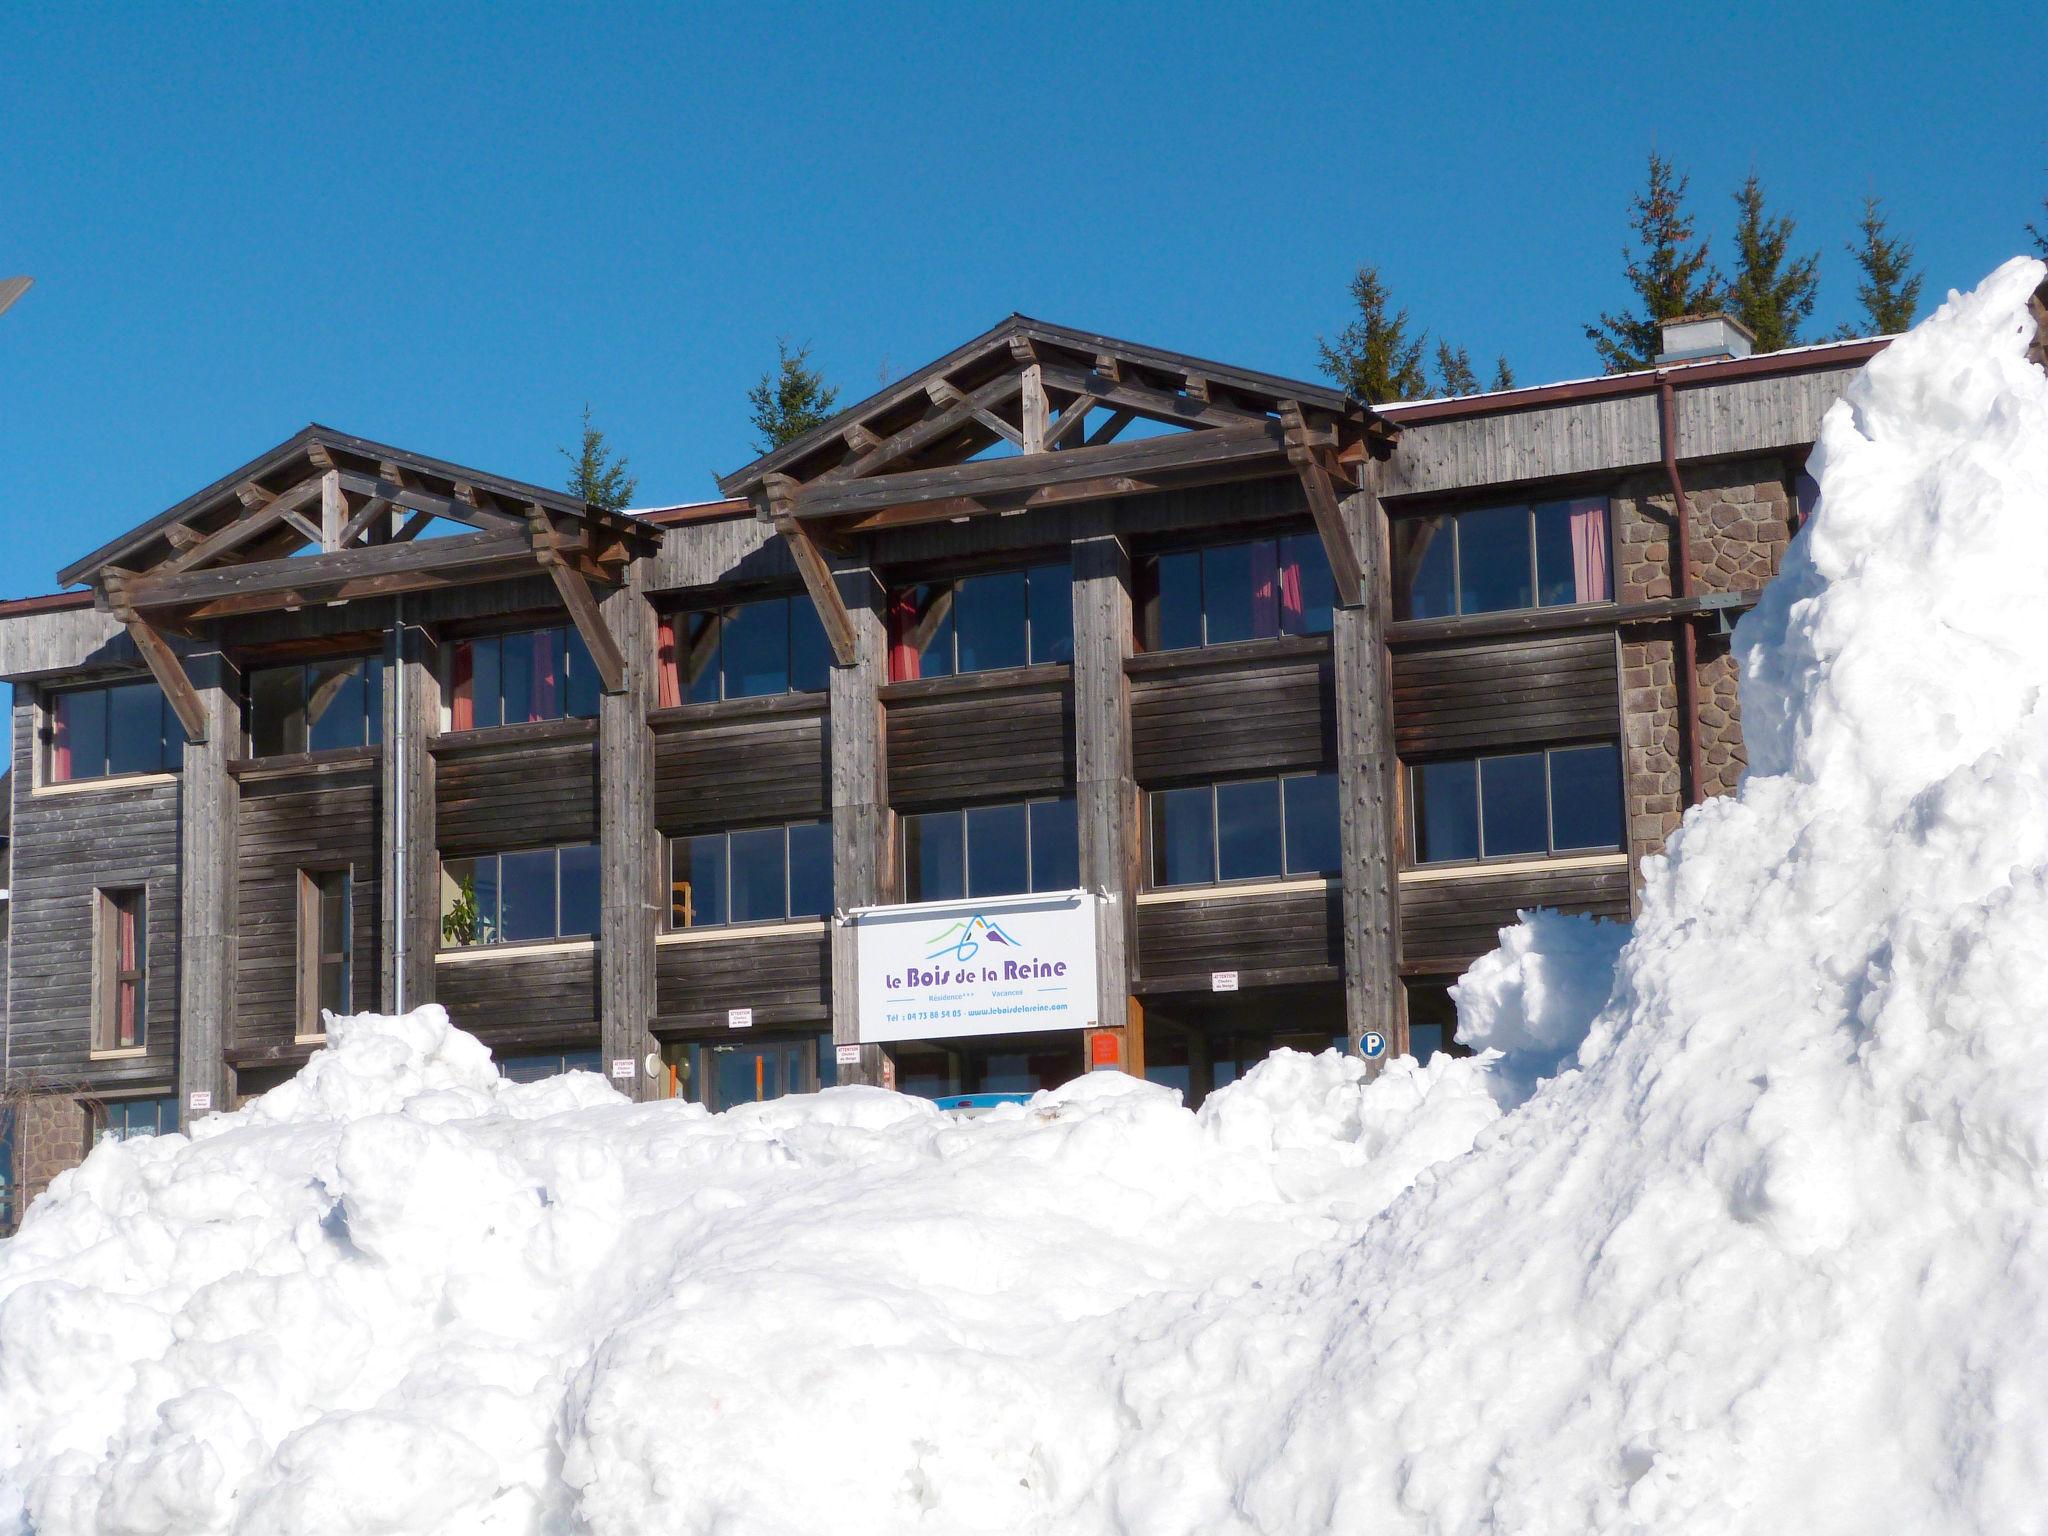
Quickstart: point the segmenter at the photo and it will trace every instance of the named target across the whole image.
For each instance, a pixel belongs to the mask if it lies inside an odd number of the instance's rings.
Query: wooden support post
[[[1297,471],[1331,568],[1338,601],[1345,606],[1356,606],[1367,601],[1358,545],[1351,534],[1338,503],[1330,469],[1311,440],[1300,406],[1290,401],[1281,408],[1281,418],[1285,428],[1288,460]]]
[[[124,627],[179,719],[189,740],[205,742],[214,727],[214,716],[163,635],[134,608],[129,593],[131,573],[110,566],[102,575],[102,588],[108,609]]]
[[[1134,898],[1138,885],[1138,793],[1133,773],[1129,696],[1124,664],[1133,646],[1131,564],[1127,547],[1105,513],[1078,526],[1072,552],[1073,667],[1079,867],[1082,885],[1107,897],[1098,903],[1096,925],[1098,992],[1095,1016],[1099,1028],[1122,1031],[1125,1070],[1142,1071],[1142,1045],[1131,985],[1135,964]]]
[[[435,762],[430,745],[440,726],[441,706],[438,647],[431,633],[416,622],[395,623],[386,637],[380,843],[380,914],[382,1007],[412,1009],[434,1000],[436,972],[434,957],[440,941],[440,897],[436,823]]]
[[[191,733],[183,752],[180,791],[178,1089],[181,1125],[208,1112],[230,1109],[231,1081],[224,1054],[233,1028],[235,987],[237,785],[227,766],[239,750],[239,673],[217,650],[192,657],[198,679],[194,695],[204,713],[201,731]]]
[[[569,565],[562,555],[560,534],[542,507],[530,505],[528,513],[535,555],[552,580],[597,669],[605,694],[617,694],[627,687],[628,665],[582,572]]]
[[[321,477],[321,520],[319,542],[322,551],[331,551],[341,548],[344,541],[343,530],[349,519],[349,511],[338,471],[329,470]]]
[[[837,665],[843,669],[858,666],[859,644],[855,619],[839,590],[827,560],[809,530],[794,516],[790,506],[794,483],[786,476],[770,475],[765,482],[766,516],[782,537],[818,613]]]
[[[1038,363],[1032,363],[1022,371],[1021,418],[1021,449],[1027,453],[1043,452],[1047,446],[1049,406],[1042,369]]]
[[[1343,502],[1347,539],[1364,553],[1363,604],[1340,608],[1332,615],[1341,832],[1343,949],[1347,1032],[1354,1053],[1368,1031],[1384,1036],[1388,1049],[1370,1066],[1374,1075],[1388,1057],[1409,1051],[1399,969],[1398,796],[1392,713],[1391,666],[1384,635],[1391,596],[1386,522],[1377,494],[1379,463],[1370,459],[1362,466],[1366,488]]]
[[[660,847],[655,815],[655,757],[648,713],[655,699],[656,618],[644,590],[648,561],[635,562],[626,584],[604,600],[607,629],[621,636],[626,659],[623,686],[599,701],[599,803],[603,938],[599,946],[602,1061],[608,1075],[619,1060],[635,1064],[629,1090],[634,1098],[652,1097],[654,1084],[644,1068],[645,1057],[659,1047],[651,1031],[656,1009],[656,942],[660,889]],[[616,1077],[613,1084],[624,1089],[629,1085]]]
[[[885,590],[874,571],[855,564],[837,572],[834,592],[848,615],[854,646],[853,661],[832,669],[829,681],[829,770],[832,801],[835,905],[841,911],[895,899],[894,824],[888,801],[883,708],[877,693],[886,678]],[[831,932],[832,968],[831,1016],[834,1047],[858,1044],[858,973],[854,929],[835,919]],[[881,1046],[862,1046],[859,1066],[839,1066],[839,1082],[882,1084],[887,1066]]]

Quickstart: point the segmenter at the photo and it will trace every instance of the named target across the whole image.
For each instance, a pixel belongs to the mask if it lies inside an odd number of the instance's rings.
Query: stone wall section
[[[81,1163],[87,1149],[88,1113],[81,1101],[68,1095],[49,1094],[23,1098],[16,1103],[15,1130],[15,1166],[18,1183],[14,1215],[17,1222],[29,1204],[60,1173]]]

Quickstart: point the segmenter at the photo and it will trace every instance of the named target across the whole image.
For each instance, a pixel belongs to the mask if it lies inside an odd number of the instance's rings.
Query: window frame
[[[146,882],[94,887],[91,1054],[96,1056],[145,1054],[148,1049],[149,898]],[[120,965],[121,930],[126,903],[132,900],[136,964],[131,968]],[[125,1041],[119,1038],[122,990],[133,987],[134,1039]]]
[[[320,993],[325,965],[332,959],[340,963],[343,994],[338,1007],[326,1009],[343,1017],[354,1008],[354,881],[351,863],[299,867],[296,873],[298,1019],[295,1037],[300,1040],[325,1039],[325,1024],[321,1013],[327,1006]],[[343,947],[338,955],[329,955],[323,946],[324,904],[328,894],[324,880],[338,875],[341,889]]]
[[[181,1128],[180,1103],[177,1093],[109,1096],[92,1101],[88,1127],[88,1150],[107,1140],[125,1141],[148,1135],[176,1134]],[[144,1132],[125,1127],[116,1133],[111,1126],[112,1112],[117,1106],[124,1107],[150,1103],[157,1106],[157,1130]]]
[[[1225,778],[1191,784],[1158,786],[1146,790],[1143,823],[1143,890],[1180,892],[1222,887],[1237,887],[1264,883],[1326,881],[1342,877],[1341,782],[1336,768],[1329,768]],[[1220,875],[1221,839],[1218,830],[1217,790],[1225,786],[1270,784],[1275,784],[1282,869],[1276,874],[1226,877]],[[1209,798],[1209,879],[1166,883],[1160,879],[1159,849],[1154,808],[1155,797],[1192,790],[1205,790]],[[1289,870],[1286,787],[1289,781],[1328,779],[1339,787],[1340,803],[1336,867],[1298,873]]]
[[[675,701],[657,708],[701,707],[779,697],[815,697],[828,693],[832,661],[829,641],[807,592],[765,592],[728,594],[719,599],[662,610],[657,619],[657,697],[672,689]],[[780,692],[733,694],[727,691],[728,680],[725,665],[725,632],[730,610],[779,602],[784,608],[785,686]],[[710,667],[718,679],[717,698],[693,700],[684,665],[689,645],[688,624],[702,616],[710,616],[717,625]],[[796,688],[794,661],[797,654],[797,613],[800,606],[818,626],[826,665],[826,680],[817,688]]]
[[[597,887],[599,927],[588,932],[566,933],[561,932],[563,905],[563,854],[587,849],[598,853],[602,846],[594,840],[450,856],[444,853],[439,858],[442,882],[447,881],[447,866],[452,863],[480,864],[487,860],[500,863],[504,858],[536,853],[554,855],[554,930],[551,935],[520,938],[479,938],[464,942],[451,942],[448,937],[449,912],[444,904],[437,916],[437,952],[478,952],[549,944],[593,942],[601,937],[602,909],[602,870],[600,861]],[[497,913],[491,921],[502,931],[504,882],[501,874],[492,882],[497,895]],[[479,912],[475,916],[480,928],[487,919]]]
[[[979,900],[1005,900],[1020,896],[1048,895],[1082,888],[1079,867],[1079,807],[1076,793],[1040,795],[899,813],[896,819],[895,847],[900,898],[905,905],[929,902],[970,903]],[[976,897],[969,892],[972,876],[972,860],[967,816],[976,811],[1007,809],[1020,806],[1025,812],[1024,850],[1026,884],[1024,890],[999,896]],[[912,867],[909,855],[910,822],[916,818],[946,816],[960,818],[961,896],[955,897],[911,896]],[[1074,806],[1076,886],[1037,887],[1034,872],[1036,853],[1032,822],[1033,808],[1041,804]]]
[[[792,913],[791,831],[823,827],[830,855],[832,818],[826,815],[780,823],[753,824],[670,834],[665,837],[664,855],[668,894],[662,918],[663,932],[694,933],[824,922],[837,910],[836,868],[831,871],[831,904],[824,913]],[[732,916],[732,840],[735,834],[762,831],[780,831],[782,848],[782,917],[737,919]],[[709,836],[721,839],[725,917],[717,922],[675,923],[676,897],[675,857],[677,845]]]
[[[1520,500],[1486,500],[1401,512],[1391,517],[1389,548],[1398,548],[1400,524],[1441,518],[1449,524],[1452,536],[1452,559],[1449,589],[1456,606],[1454,612],[1424,617],[1398,616],[1391,621],[1399,625],[1421,625],[1531,613],[1561,613],[1611,606],[1617,601],[1618,533],[1614,511],[1616,497],[1605,491],[1589,491],[1582,494],[1566,493]],[[1542,604],[1536,520],[1538,509],[1574,502],[1598,502],[1603,516],[1607,596],[1598,599]],[[1519,508],[1526,516],[1529,591],[1534,602],[1520,607],[1490,608],[1467,611],[1462,608],[1462,520],[1471,515],[1509,511]],[[1392,602],[1397,613],[1409,604],[1402,570],[1393,570]]]
[[[183,749],[188,739],[181,722],[154,678],[145,674],[140,677],[124,677],[68,686],[44,687],[38,691],[36,703],[37,749],[34,760],[37,787],[48,787],[145,781],[174,775],[181,770]],[[113,771],[112,692],[119,688],[145,686],[156,696],[158,707],[158,757],[156,767]],[[108,715],[104,724],[104,771],[89,773],[67,771],[61,778],[56,771],[59,700],[90,694],[106,695]]]
[[[438,671],[442,691],[441,728],[445,734],[464,735],[476,731],[533,729],[570,721],[596,721],[604,688],[592,660],[592,707],[587,715],[570,710],[571,691],[583,685],[572,680],[577,674],[575,660],[579,650],[587,657],[589,652],[575,623],[565,615],[559,619],[463,632],[445,639]],[[532,720],[504,721],[505,694],[502,658],[504,642],[510,639],[529,639],[542,633],[563,635],[562,668],[556,687],[561,707],[559,712]],[[497,695],[498,719],[486,724],[475,724],[475,647],[488,642],[501,648]],[[459,691],[466,680],[470,690],[471,724],[458,726]],[[464,653],[468,652],[469,678],[462,678]]]
[[[384,658],[380,652],[330,656],[249,666],[244,673],[241,691],[243,747],[249,758],[349,751],[381,747],[383,738]],[[364,691],[363,741],[349,746],[315,749],[310,746],[314,722],[306,716],[310,699],[308,680],[312,668],[341,661],[353,661]],[[272,754],[259,753],[256,726],[256,679],[261,673],[297,670],[301,678],[296,709],[300,719],[300,731],[309,745]],[[374,686],[370,680],[373,670],[377,678]]]
[[[1250,534],[1161,543],[1145,550],[1136,562],[1133,619],[1135,651],[1147,655],[1195,654],[1222,645],[1269,644],[1276,640],[1320,639],[1334,632],[1334,614],[1339,605],[1334,588],[1334,574],[1329,572],[1328,555],[1314,526],[1289,524]],[[1283,569],[1280,553],[1284,541],[1305,540],[1331,581],[1331,626],[1290,632],[1280,619],[1274,635],[1212,641],[1206,575],[1206,558],[1211,553],[1268,543],[1274,547],[1275,572]],[[1163,646],[1159,643],[1160,603],[1159,561],[1163,558],[1191,554],[1198,557],[1197,584],[1201,592],[1200,619],[1201,639],[1194,645]]]
[[[1071,666],[1073,661],[1073,564],[1070,550],[1045,559],[1003,559],[998,563],[953,569],[914,579],[889,581],[885,589],[886,683],[941,682],[956,678],[991,675],[1044,666]],[[963,669],[960,664],[960,641],[957,595],[961,583],[1015,574],[1024,578],[1024,591],[1022,604],[1024,661],[1007,666]],[[952,599],[944,622],[948,625],[947,671],[926,675],[922,663],[924,647],[918,647],[919,673],[914,677],[897,677],[897,657],[903,641],[898,631],[896,615],[900,603],[913,591],[924,587],[951,589]],[[1063,572],[1067,622],[1064,628],[1066,657],[1038,657],[1038,630],[1033,618],[1032,579],[1043,572]]]
[[[1618,738],[1555,742],[1468,754],[1436,756],[1402,763],[1404,852],[1404,866],[1412,870],[1439,870],[1628,853],[1629,844],[1627,766]],[[1551,759],[1553,754],[1597,747],[1609,747],[1615,754],[1618,794],[1616,803],[1619,837],[1613,844],[1556,846],[1556,816]],[[1538,756],[1542,761],[1545,850],[1487,854],[1484,818],[1484,761],[1519,757]],[[1433,765],[1474,763],[1473,800],[1474,824],[1481,853],[1476,857],[1424,860],[1420,858],[1419,798],[1415,792],[1415,773]]]

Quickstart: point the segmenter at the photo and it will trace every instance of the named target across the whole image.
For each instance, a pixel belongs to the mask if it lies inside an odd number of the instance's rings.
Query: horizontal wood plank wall
[[[666,835],[824,817],[831,809],[825,751],[826,701],[820,696],[788,700],[789,707],[763,713],[746,705],[702,706],[706,712],[670,711],[657,716],[654,725],[656,825]]]
[[[445,740],[436,746],[436,833],[442,857],[457,857],[532,847],[594,841],[598,838],[595,723],[588,734],[573,738],[504,743],[486,748],[452,748]]]
[[[1396,749],[1404,757],[1584,738],[1613,738],[1619,735],[1618,659],[1614,632],[1597,630],[1508,643],[1468,642],[1398,650],[1393,657]]]
[[[1340,972],[1342,948],[1341,892],[1334,884],[1291,891],[1140,904],[1137,908],[1137,956],[1141,990],[1207,990],[1214,970],[1237,970],[1245,986],[1271,981],[1335,980]]]
[[[295,1045],[298,1001],[298,871],[347,864],[352,874],[351,911],[353,1008],[360,1011],[382,1007],[378,955],[380,899],[378,767],[373,759],[326,775],[244,776],[240,788],[235,1010],[228,1054],[241,1066],[305,1053]]]
[[[663,944],[657,949],[657,1031],[704,1027],[725,1030],[729,1008],[752,1008],[756,1029],[779,1024],[807,1023],[823,1028],[829,1021],[830,935],[827,929],[812,928],[786,933]]]
[[[1499,930],[1515,923],[1518,910],[1541,907],[1626,920],[1630,915],[1629,873],[1625,862],[1609,868],[1568,870],[1551,873],[1538,871],[1402,882],[1402,969],[1405,974],[1455,974],[1497,946]]]
[[[1135,658],[1129,663],[1134,772],[1145,786],[1336,766],[1336,718],[1331,654],[1326,640],[1248,655],[1252,647],[1232,647],[1234,659],[1225,662],[1197,651]]]
[[[10,1069],[19,1077],[58,1088],[173,1091],[177,1058],[180,783],[38,796],[33,791],[34,712],[28,688],[18,690],[13,721],[14,814],[12,828],[9,1001]],[[94,888],[142,886],[146,891],[147,958],[144,1057],[90,1061]]]
[[[1075,771],[1074,718],[1070,680],[1066,675],[1018,687],[988,686],[993,673],[956,679],[910,696],[885,696],[886,755],[890,803],[900,811],[1073,792]]]
[[[595,950],[522,956],[512,953],[436,966],[436,1000],[444,1005],[455,1025],[478,1036],[498,1055],[556,1046],[596,1047],[599,1041],[599,1000]]]

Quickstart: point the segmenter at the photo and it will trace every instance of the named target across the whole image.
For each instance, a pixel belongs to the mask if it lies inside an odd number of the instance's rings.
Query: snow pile
[[[0,1255],[0,1531],[89,1532],[1129,1532],[1964,1532],[2048,1530],[2048,1069],[2038,1049],[2048,901],[2048,379],[2024,361],[2027,297],[2044,268],[2016,261],[1878,357],[1827,420],[1815,461],[1823,503],[1741,636],[1752,773],[1740,796],[1698,808],[1651,871],[1635,933],[1542,917],[1512,932],[1460,989],[1467,1035],[1506,1052],[1361,1078],[1356,1063],[1283,1053],[1190,1115],[1165,1091],[1106,1074],[970,1124],[881,1091],[845,1089],[711,1117],[684,1105],[629,1106],[588,1076],[513,1087],[437,1012],[348,1022],[294,1084],[183,1136],[104,1148],[56,1186]]]

